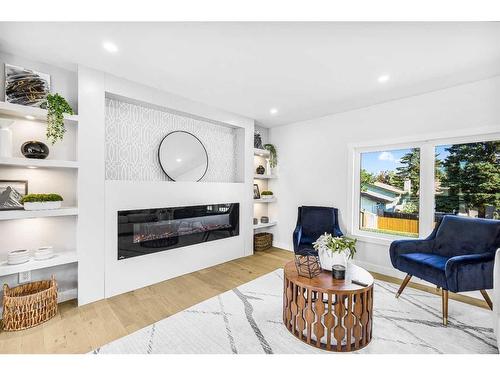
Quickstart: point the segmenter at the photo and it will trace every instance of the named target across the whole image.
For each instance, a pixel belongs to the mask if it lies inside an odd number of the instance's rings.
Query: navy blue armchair
[[[293,244],[295,254],[308,256],[309,255],[317,256],[317,252],[313,247],[312,243],[316,241],[323,233],[330,233],[336,237],[344,235],[343,234],[340,229],[338,219],[338,209],[330,207],[308,206],[303,206],[298,208],[297,224],[293,234]]]
[[[442,290],[443,324],[447,326],[448,304],[448,291],[460,292],[480,290],[491,309],[493,304],[485,290],[493,288],[493,268],[496,249],[500,247],[500,220],[477,219],[450,215],[446,215],[427,238],[422,240],[396,240],[390,246],[390,256],[392,264],[395,268],[407,274],[397,293],[396,298],[400,295],[410,280],[414,276],[434,284]]]

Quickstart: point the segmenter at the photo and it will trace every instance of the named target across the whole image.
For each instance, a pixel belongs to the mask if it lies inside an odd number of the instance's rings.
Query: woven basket
[[[27,329],[36,326],[49,320],[57,314],[57,285],[54,275],[51,280],[37,281],[11,288],[4,284],[3,293],[3,329],[6,331],[15,331]]]
[[[268,249],[272,247],[272,244],[273,236],[271,233],[263,232],[262,233],[258,233],[254,234],[254,251],[259,251]]]

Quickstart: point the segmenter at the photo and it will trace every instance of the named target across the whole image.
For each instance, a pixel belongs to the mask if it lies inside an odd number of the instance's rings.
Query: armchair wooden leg
[[[492,309],[493,311],[493,305],[491,300],[486,290],[480,290],[481,293],[484,299],[488,305],[491,311]]]
[[[443,325],[446,326],[447,326],[448,320],[448,290],[442,289],[442,305]]]
[[[413,275],[407,274],[400,287],[395,297],[398,298],[401,294],[409,282],[412,276]]]

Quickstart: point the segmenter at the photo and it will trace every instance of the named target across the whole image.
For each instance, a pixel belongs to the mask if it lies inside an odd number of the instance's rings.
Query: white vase
[[[269,159],[266,159],[266,175],[271,175],[272,173]]]
[[[0,157],[12,157],[12,132],[9,126],[14,122],[13,120],[0,118]]]
[[[328,271],[332,271],[333,265],[342,265],[347,268],[347,257],[345,252],[339,253],[335,252],[335,253],[327,249],[320,249],[318,252],[322,269]]]

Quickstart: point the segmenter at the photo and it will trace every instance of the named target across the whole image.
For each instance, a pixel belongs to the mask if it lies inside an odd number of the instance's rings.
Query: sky
[[[407,149],[394,150],[386,151],[361,153],[361,168],[366,170],[371,173],[377,174],[381,171],[387,171],[396,170],[397,167],[401,166],[400,160],[402,156],[411,151],[410,147]],[[440,146],[436,146],[436,152],[439,160],[445,159],[449,153],[445,151],[445,148],[450,147],[447,145]]]

